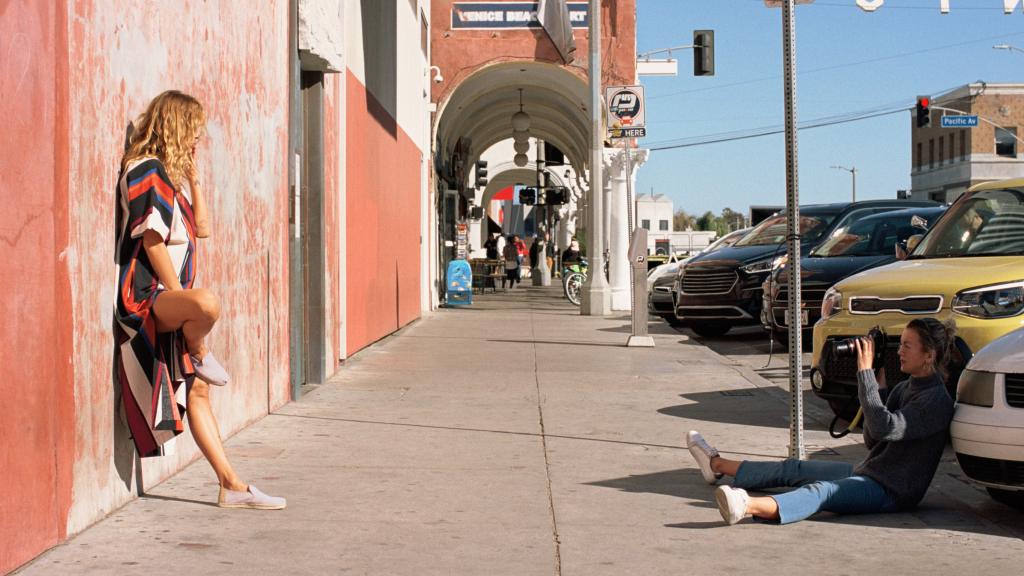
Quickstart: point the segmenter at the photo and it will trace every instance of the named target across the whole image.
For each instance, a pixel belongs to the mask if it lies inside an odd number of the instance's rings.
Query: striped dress
[[[118,185],[116,262],[118,267],[117,295],[113,326],[115,341],[113,374],[124,417],[140,457],[159,456],[170,452],[174,437],[182,432],[188,388],[195,375],[181,331],[158,333],[152,310],[155,300],[165,288],[159,281],[143,246],[143,233],[151,229],[162,236],[183,289],[191,288],[195,278],[196,266],[196,243],[195,224],[188,187],[176,190],[160,161],[154,158],[142,158],[129,164],[121,174]]]

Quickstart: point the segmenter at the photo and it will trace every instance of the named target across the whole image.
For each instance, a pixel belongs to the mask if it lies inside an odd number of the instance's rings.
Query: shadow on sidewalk
[[[679,395],[692,403],[671,406],[659,409],[659,413],[689,420],[736,424],[772,428],[788,428],[789,424],[783,411],[783,407],[767,388],[750,388],[683,394]],[[814,419],[805,416],[804,427],[808,430],[827,430],[826,426]]]

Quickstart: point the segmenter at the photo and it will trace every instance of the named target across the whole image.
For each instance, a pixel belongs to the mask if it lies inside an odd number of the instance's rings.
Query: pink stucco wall
[[[0,297],[3,320],[0,324],[0,366],[5,370],[0,382],[0,511],[0,573],[6,573],[66,537],[65,520],[70,502],[73,437],[68,426],[77,413],[73,398],[70,309],[71,293],[66,266],[68,242],[67,99],[66,11],[62,2],[0,2],[0,124],[4,131],[0,143],[0,237]]]

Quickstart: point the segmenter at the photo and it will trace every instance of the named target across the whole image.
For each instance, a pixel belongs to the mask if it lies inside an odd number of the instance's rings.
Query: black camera
[[[879,326],[875,326],[867,333],[867,338],[873,341],[874,349],[874,356],[872,362],[872,368],[876,370],[882,367],[884,363],[884,358],[887,341],[887,333]],[[833,355],[837,358],[852,358],[856,357],[855,339],[850,338],[833,342]]]

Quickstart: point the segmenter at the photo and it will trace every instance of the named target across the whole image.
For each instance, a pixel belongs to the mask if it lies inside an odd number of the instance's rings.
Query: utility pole
[[[582,288],[580,315],[607,316],[610,311],[610,293],[609,286],[604,274],[604,254],[605,248],[603,162],[603,137],[601,123],[602,106],[601,95],[602,70],[600,53],[601,31],[601,0],[589,0],[589,37],[588,42],[591,127],[591,151],[589,181],[590,204],[588,211],[587,249],[589,260],[589,275]]]
[[[783,31],[785,123],[787,223],[788,264],[789,356],[790,415],[790,435],[789,458],[805,460],[802,383],[803,364],[802,353],[801,274],[801,233],[799,209],[797,146],[798,141],[796,103],[796,47],[795,0],[785,0],[782,5]]]
[[[844,170],[850,172],[852,177],[852,202],[856,202],[856,180],[857,170],[856,166],[849,168],[837,165],[834,165],[830,168]]]

